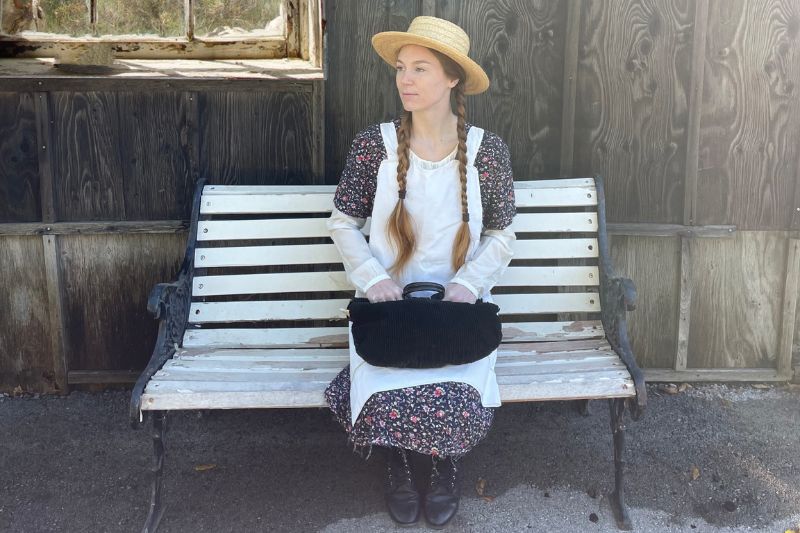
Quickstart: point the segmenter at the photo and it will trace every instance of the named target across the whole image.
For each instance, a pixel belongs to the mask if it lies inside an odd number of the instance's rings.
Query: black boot
[[[452,458],[442,458],[432,457],[431,485],[425,497],[425,516],[428,523],[431,527],[438,529],[444,528],[455,515],[458,509],[460,500],[458,478],[458,470]]]
[[[421,512],[421,501],[420,496],[414,485],[409,462],[405,450],[400,448],[386,448],[388,477],[385,489],[385,494],[389,515],[396,523],[402,526],[408,526],[416,524],[419,520]]]

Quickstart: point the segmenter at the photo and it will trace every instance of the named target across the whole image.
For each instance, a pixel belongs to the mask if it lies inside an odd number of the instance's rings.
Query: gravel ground
[[[396,530],[385,514],[381,492],[383,467],[375,457],[366,462],[350,451],[343,432],[325,409],[307,410],[217,411],[173,413],[168,420],[165,497],[167,506],[160,532],[324,531],[335,532]],[[671,395],[651,385],[648,409],[641,421],[627,423],[626,495],[636,531],[779,532],[800,528],[800,386],[771,387],[699,385]],[[149,503],[152,445],[147,429],[134,431],[127,425],[128,391],[75,392],[65,397],[0,397],[0,531],[29,532],[140,531]],[[607,403],[594,400],[589,417],[580,416],[570,402],[511,404],[500,409],[490,436],[461,463],[464,474],[462,508],[449,531],[616,531],[606,495],[613,489],[613,463]],[[475,492],[477,480],[485,479],[484,499]]]

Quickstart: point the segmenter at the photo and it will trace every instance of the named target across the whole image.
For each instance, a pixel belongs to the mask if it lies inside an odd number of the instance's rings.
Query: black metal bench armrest
[[[190,275],[181,275],[178,281],[171,283],[160,283],[154,287],[148,299],[148,309],[159,322],[159,327],[157,340],[149,362],[138,379],[133,389],[130,407],[131,425],[135,428],[139,428],[142,422],[141,415],[141,396],[149,380],[174,354],[181,342],[187,325],[191,296]]]
[[[636,395],[635,402],[631,409],[632,419],[639,419],[646,406],[647,396],[644,375],[637,363],[631,349],[627,329],[626,313],[635,309],[637,293],[633,281],[628,278],[614,276],[605,280],[601,289],[601,296],[602,308],[601,315],[606,336],[613,349],[617,352],[633,378]]]
[[[617,275],[612,265],[606,223],[604,181],[601,176],[595,174],[594,178],[597,192],[598,206],[598,237],[599,253],[601,316],[604,329],[609,343],[618,354],[630,373],[633,380],[636,393],[635,401],[631,407],[631,415],[634,420],[641,416],[646,406],[647,398],[644,375],[637,363],[631,349],[627,329],[626,312],[635,310],[637,295],[635,285],[631,279]]]
[[[204,178],[197,182],[192,203],[191,222],[184,258],[176,281],[171,283],[159,283],[152,289],[147,301],[147,310],[160,321],[157,340],[149,362],[138,379],[132,391],[130,410],[132,428],[140,428],[142,422],[141,399],[144,389],[151,378],[175,352],[180,345],[187,325],[191,300],[191,294],[200,205],[203,189],[206,183]]]

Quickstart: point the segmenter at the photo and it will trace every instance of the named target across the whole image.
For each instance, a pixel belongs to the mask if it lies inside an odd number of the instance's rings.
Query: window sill
[[[67,65],[58,65],[53,58],[16,58],[0,60],[0,91],[90,90],[134,90],[148,88],[162,88],[195,89],[221,87],[261,87],[265,84],[310,86],[311,82],[323,80],[323,70],[302,59],[243,59],[209,60],[182,59],[170,60],[116,59],[111,66]]]

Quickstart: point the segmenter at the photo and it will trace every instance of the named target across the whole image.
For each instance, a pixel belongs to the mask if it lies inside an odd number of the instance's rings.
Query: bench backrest
[[[334,186],[234,186],[206,185],[201,198],[189,324],[184,339],[184,346],[249,347],[330,347],[347,345],[347,323],[343,312],[354,292],[347,280],[340,257],[325,227],[332,205]],[[513,226],[517,236],[512,263],[492,293],[504,321],[504,342],[528,342],[602,337],[603,333],[599,319],[600,303],[598,292],[598,192],[593,178],[515,182],[517,213]],[[369,233],[369,220],[363,231]]]

